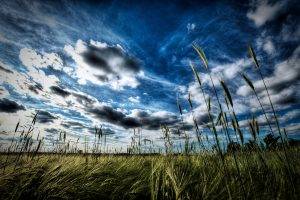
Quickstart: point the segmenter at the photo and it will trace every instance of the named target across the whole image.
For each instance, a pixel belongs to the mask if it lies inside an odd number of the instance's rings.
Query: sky
[[[198,85],[189,66],[190,61],[196,66],[207,96],[212,96],[212,108],[215,118],[218,114],[217,103],[208,74],[191,45],[196,44],[204,50],[217,91],[222,94],[220,79],[225,81],[232,95],[235,109],[246,139],[251,137],[248,131],[247,122],[252,116],[256,116],[261,126],[261,135],[269,134],[264,116],[252,91],[242,78],[240,73],[246,73],[253,82],[270,121],[274,121],[265,90],[252,61],[247,52],[247,46],[251,43],[256,53],[272,99],[278,115],[281,127],[285,127],[290,138],[299,139],[300,121],[299,87],[300,69],[300,39],[299,4],[294,0],[276,1],[264,0],[250,1],[79,1],[52,1],[0,0],[0,143],[2,148],[8,145],[13,137],[16,124],[20,122],[20,130],[27,127],[34,115],[38,112],[34,133],[44,138],[44,149],[50,148],[52,143],[58,138],[60,133],[66,132],[68,140],[93,141],[95,128],[101,126],[109,147],[122,151],[131,144],[134,130],[140,130],[143,140],[153,140],[153,146],[158,148],[163,146],[161,125],[167,125],[171,130],[175,141],[180,138],[176,130],[186,131],[191,140],[195,140],[193,121],[193,115],[210,141],[214,139],[207,128],[208,118],[204,102]],[[192,112],[189,107],[187,99],[190,93],[194,108]],[[182,119],[178,110],[178,101],[183,111]],[[221,104],[225,106],[225,99],[221,96]]]

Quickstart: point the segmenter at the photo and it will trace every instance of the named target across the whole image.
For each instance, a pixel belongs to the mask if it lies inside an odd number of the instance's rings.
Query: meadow
[[[7,149],[0,156],[0,199],[7,199],[167,199],[174,199],[178,200],[189,199],[299,199],[300,171],[299,147],[293,144],[298,143],[289,139],[285,129],[281,128],[277,113],[270,97],[259,63],[251,46],[248,50],[256,70],[264,84],[265,90],[269,100],[269,112],[273,115],[274,123],[267,114],[266,105],[262,104],[255,87],[245,73],[240,75],[252,90],[259,104],[266,122],[265,127],[270,133],[265,136],[261,136],[262,127],[255,116],[248,120],[248,133],[253,137],[249,140],[245,140],[245,133],[241,126],[235,110],[234,102],[229,89],[224,81],[220,81],[222,91],[218,92],[210,75],[213,89],[211,98],[205,91],[196,67],[192,62],[190,66],[199,85],[199,92],[202,93],[209,119],[209,123],[203,128],[214,137],[214,143],[209,147],[203,145],[205,139],[199,123],[194,119],[194,128],[197,142],[191,142],[190,138],[184,129],[179,129],[177,134],[181,134],[184,146],[176,152],[172,138],[173,133],[169,127],[162,124],[161,130],[165,145],[163,151],[144,153],[141,149],[141,141],[135,139],[125,153],[106,154],[100,151],[102,142],[105,138],[100,127],[95,129],[95,138],[93,147],[81,149],[76,145],[79,139],[71,144],[66,138],[66,134],[60,134],[52,152],[45,152],[41,151],[44,139],[38,135],[37,138],[32,138],[38,112],[34,117],[31,124],[24,129],[18,123],[14,131],[14,137]],[[202,62],[205,70],[210,74],[209,64],[204,53],[200,47],[192,45]],[[220,139],[221,134],[226,136],[226,149],[222,145]],[[194,106],[191,97],[189,95],[188,102],[192,113]],[[178,102],[179,115],[182,120],[182,105]],[[213,104],[218,108],[218,113],[214,113]],[[221,99],[225,100],[225,107]]]

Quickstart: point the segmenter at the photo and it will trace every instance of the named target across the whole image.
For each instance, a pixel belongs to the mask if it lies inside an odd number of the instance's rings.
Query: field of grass
[[[280,159],[284,154],[280,151],[263,152],[263,163],[258,152],[240,153],[237,157],[240,173],[237,172],[232,155],[225,155],[227,175],[224,175],[222,163],[215,154],[205,154],[185,156],[176,155],[138,156],[100,156],[96,157],[91,155],[38,155],[34,157],[30,155],[24,155],[17,166],[13,163],[1,171],[0,180],[0,193],[1,199],[231,199],[295,199],[299,198],[300,174],[300,161],[299,157],[300,149],[294,148],[287,150],[292,171],[289,172],[285,163]],[[1,164],[8,158],[8,162],[15,160],[15,155],[1,155]],[[292,180],[288,179],[290,172]],[[243,187],[239,181],[241,177]]]
[[[189,136],[183,128],[178,130],[177,134],[183,138],[180,148],[176,150],[172,137],[174,133],[168,126],[161,124],[161,130],[165,147],[156,151],[149,151],[144,155],[141,146],[141,135],[134,134],[131,145],[127,148],[127,153],[121,152],[115,152],[115,154],[105,154],[101,149],[101,144],[105,145],[106,137],[100,128],[96,128],[92,147],[89,147],[85,137],[83,150],[78,145],[80,137],[76,141],[68,140],[66,133],[59,133],[56,143],[52,143],[52,151],[47,152],[42,150],[44,138],[33,134],[38,113],[34,117],[31,123],[27,126],[16,125],[11,142],[0,156],[0,199],[145,199],[173,199],[178,200],[191,199],[300,199],[300,148],[289,140],[286,130],[281,127],[259,64],[251,46],[248,50],[263,83],[270,105],[263,105],[252,82],[245,74],[240,74],[253,92],[267,123],[263,128],[266,134],[262,135],[262,128],[255,116],[249,119],[247,129],[240,126],[240,121],[236,114],[235,107],[230,91],[225,82],[221,80],[222,93],[218,93],[215,87],[209,71],[208,62],[202,49],[193,44],[194,49],[202,61],[205,69],[209,75],[213,88],[212,95],[207,95],[201,82],[196,66],[192,62],[190,65],[196,80],[199,84],[199,92],[202,93],[209,121],[200,131],[198,122],[194,119],[195,135],[197,139],[196,143],[192,143]],[[204,145],[205,139],[202,130],[215,138],[209,147]],[[194,114],[193,103],[190,94],[188,100],[191,114]],[[178,107],[180,118],[184,124],[181,104],[178,101]],[[222,145],[220,139],[220,134],[225,135],[226,144]],[[252,138],[246,141],[244,134],[250,134]],[[268,106],[268,113],[271,117],[267,115],[266,108]],[[212,109],[214,103],[216,110]]]

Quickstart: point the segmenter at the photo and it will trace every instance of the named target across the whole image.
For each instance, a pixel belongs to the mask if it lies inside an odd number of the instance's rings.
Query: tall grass
[[[189,156],[103,156],[97,159],[94,158],[90,155],[87,163],[84,155],[70,155],[62,157],[54,154],[52,155],[39,155],[39,161],[33,161],[24,156],[21,158],[23,166],[14,171],[13,166],[8,167],[5,173],[0,175],[0,187],[1,199],[230,199],[244,199],[237,177],[237,173],[232,156],[226,156],[227,168],[231,175],[227,180],[228,186],[231,192],[229,197],[226,187],[226,180],[224,174],[219,165],[219,158],[214,155],[208,154]],[[259,165],[255,154],[240,154],[238,159],[249,165],[241,165],[241,173],[246,190],[247,196],[252,199],[295,199],[285,170],[281,161],[275,156],[273,152],[269,152],[264,155],[269,168],[267,169]],[[292,149],[290,152],[293,166],[297,166],[298,177],[299,175],[299,149]],[[299,186],[299,178],[295,184]],[[4,156],[0,156],[1,161]],[[14,157],[9,157],[10,161]]]

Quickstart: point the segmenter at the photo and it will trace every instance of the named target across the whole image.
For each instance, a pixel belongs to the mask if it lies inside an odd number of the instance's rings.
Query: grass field
[[[199,125],[194,118],[194,124],[196,143],[192,143],[187,133],[182,129],[178,129],[179,135],[182,134],[181,149],[176,150],[172,139],[173,133],[167,125],[160,125],[165,147],[152,154],[143,154],[141,146],[141,136],[133,137],[131,145],[127,149],[127,153],[103,154],[101,147],[106,138],[101,129],[95,128],[93,146],[89,147],[85,137],[84,147],[77,147],[80,138],[75,141],[68,140],[67,134],[60,133],[55,143],[52,144],[53,150],[47,153],[41,149],[45,140],[38,133],[37,138],[34,133],[38,112],[34,117],[30,125],[24,126],[17,124],[10,144],[0,156],[0,199],[7,199],[162,199],[189,200],[203,199],[300,199],[300,148],[290,141],[285,129],[281,127],[275,110],[253,49],[249,46],[249,52],[263,83],[269,101],[269,105],[262,104],[254,86],[251,81],[245,74],[241,75],[255,95],[266,123],[263,128],[254,116],[248,120],[247,129],[240,126],[241,121],[237,117],[230,91],[225,82],[221,80],[222,93],[217,93],[212,78],[213,95],[208,97],[204,90],[196,67],[190,62],[191,68],[199,85],[199,92],[202,93],[208,116],[209,122],[200,130]],[[207,59],[203,51],[194,44],[195,51],[199,56],[210,77]],[[206,135],[210,134],[214,139],[209,147],[204,145],[205,140],[202,130],[205,129]],[[183,125],[182,108],[178,101],[178,109]],[[225,135],[226,142],[224,146],[220,140],[220,134]],[[193,115],[193,103],[189,95],[188,102]],[[245,140],[245,134],[251,135],[251,139]],[[212,104],[219,109],[212,109]]]
[[[70,155],[38,155],[34,157],[30,155],[24,155],[17,166],[13,163],[1,171],[0,182],[0,193],[1,199],[231,199],[295,199],[299,198],[300,172],[299,148],[288,149],[291,171],[289,172],[285,163],[280,159],[283,155],[282,151],[264,152],[263,157],[265,164],[261,161],[259,153],[254,152],[248,153],[240,153],[237,157],[241,178],[245,192],[238,180],[239,176],[235,166],[233,156],[225,155],[227,176],[224,175],[222,163],[216,155],[210,154],[183,156],[177,155],[137,156],[114,156]],[[13,161],[16,157],[11,154],[8,158],[8,162]],[[1,155],[1,162],[7,159],[7,155]],[[291,172],[292,182],[288,179]]]

